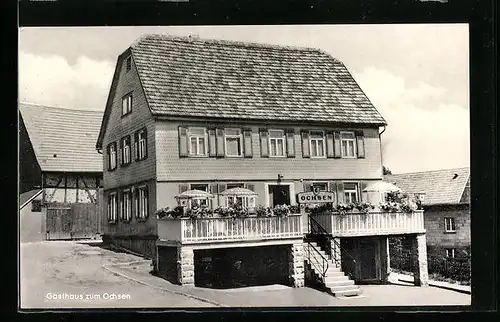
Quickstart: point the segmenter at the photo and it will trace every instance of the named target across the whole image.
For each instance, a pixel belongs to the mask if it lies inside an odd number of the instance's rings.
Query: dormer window
[[[124,116],[130,114],[132,110],[132,93],[130,93],[128,94],[122,98],[122,116]]]

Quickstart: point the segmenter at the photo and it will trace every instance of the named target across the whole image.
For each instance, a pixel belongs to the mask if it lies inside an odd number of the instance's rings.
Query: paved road
[[[21,244],[21,308],[87,308],[92,307],[103,308],[162,307],[166,308],[187,307],[211,307],[215,306],[248,307],[299,306],[303,307],[326,306],[389,306],[470,305],[470,295],[432,287],[422,288],[404,284],[398,285],[362,286],[363,297],[339,299],[310,288],[292,288],[280,285],[226,290],[217,290],[174,285],[150,274],[150,262],[129,254],[115,252],[98,247],[71,242],[39,242]],[[124,299],[112,298],[111,294],[124,295]]]
[[[116,275],[103,268],[103,266],[140,260],[138,257],[122,253],[117,253],[97,247],[70,242],[50,241],[52,242],[21,243],[21,261],[20,265],[21,275],[21,308],[111,308],[118,307],[123,308],[146,307],[208,307],[214,305],[184,296],[145,286]]]

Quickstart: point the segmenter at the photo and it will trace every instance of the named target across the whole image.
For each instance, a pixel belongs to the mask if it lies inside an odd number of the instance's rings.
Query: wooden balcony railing
[[[191,220],[187,218],[177,219],[166,219],[158,220],[158,236],[160,240],[176,241],[183,243],[200,243],[218,241],[218,242],[231,241],[247,241],[298,238],[303,238],[303,232],[301,220],[301,215],[291,215],[286,217],[262,217],[230,218],[203,218]]]
[[[336,237],[366,236],[373,235],[388,235],[414,233],[425,233],[423,211],[419,210],[411,213],[395,212],[397,213],[387,212],[351,213],[347,213],[343,215],[333,213],[316,215],[312,215],[315,220],[327,231]]]

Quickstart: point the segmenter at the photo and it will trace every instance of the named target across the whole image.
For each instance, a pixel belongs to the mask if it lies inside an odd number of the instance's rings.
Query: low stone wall
[[[133,236],[119,237],[115,236],[111,237],[107,235],[103,235],[103,241],[105,244],[114,245],[125,249],[138,254],[146,258],[156,260],[156,244],[157,236],[149,236],[134,238]]]

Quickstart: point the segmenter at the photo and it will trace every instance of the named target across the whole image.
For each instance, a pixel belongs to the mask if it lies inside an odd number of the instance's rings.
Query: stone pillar
[[[390,263],[389,242],[389,238],[387,237],[382,237],[378,240],[380,240],[380,262],[381,274],[380,278],[382,283],[387,283],[389,279],[390,271]]]
[[[341,253],[340,242],[340,238],[334,238],[332,241],[332,259],[333,259],[335,264],[337,265],[338,262],[339,266],[340,268],[341,266]]]
[[[304,269],[304,247],[303,243],[296,243],[298,244],[293,244],[290,250],[289,262],[289,266],[290,284],[296,287],[304,287],[304,280],[305,276]]]
[[[181,246],[178,250],[179,257],[178,264],[178,280],[181,285],[190,285],[194,286],[194,250],[190,247]]]
[[[411,250],[413,265],[414,284],[417,286],[428,286],[428,271],[426,241],[426,237],[425,233],[423,234],[418,234],[414,235],[411,239]]]

